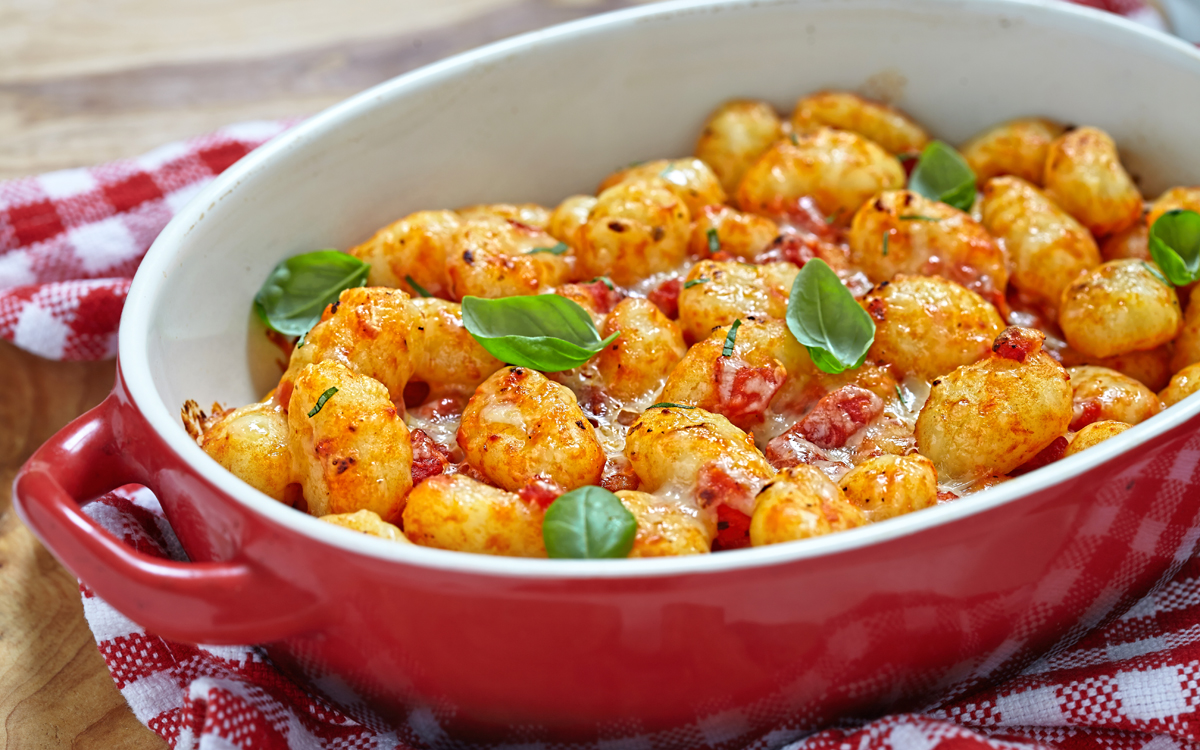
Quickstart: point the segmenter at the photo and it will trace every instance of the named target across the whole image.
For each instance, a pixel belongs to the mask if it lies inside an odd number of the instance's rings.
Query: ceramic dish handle
[[[213,644],[247,644],[278,640],[313,628],[318,607],[312,597],[250,561],[179,563],[141,553],[121,542],[81,510],[81,503],[124,485],[139,483],[154,489],[149,469],[133,460],[120,434],[128,428],[129,409],[120,407],[118,391],[60,431],[31,457],[18,475],[13,488],[13,500],[20,516],[64,565],[116,609],[152,633],[172,640]]]

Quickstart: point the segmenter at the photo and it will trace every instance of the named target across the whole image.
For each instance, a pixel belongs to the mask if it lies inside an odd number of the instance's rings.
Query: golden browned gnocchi
[[[901,372],[932,380],[961,366],[974,363],[991,352],[993,342],[1005,327],[997,310],[977,294],[943,278],[901,275],[878,286],[861,299],[861,303],[875,322],[876,334],[869,356],[872,360],[890,363]]]
[[[732,194],[737,188],[746,170],[777,141],[784,136],[783,123],[773,108],[763,101],[736,100],[722,105],[706,121],[695,149],[695,156],[709,165],[718,177],[726,193]]]
[[[580,240],[578,254],[585,276],[607,276],[618,284],[629,284],[657,273],[672,270],[684,261],[691,232],[691,215],[686,204],[662,177],[651,178],[614,185],[600,194],[579,234]]]
[[[1134,351],[1153,349],[1174,339],[1179,332],[1182,321],[1182,313],[1175,291],[1158,270],[1147,262],[1138,260],[1118,260],[1108,262],[1080,276],[1065,289],[1059,307],[1059,321],[1068,342],[1074,349],[1088,356],[1107,357]]]
[[[994,293],[1005,288],[1008,279],[1007,260],[1002,249],[993,237],[967,214],[944,203],[932,201],[908,190],[884,191],[861,206],[855,214],[849,232],[850,260],[875,283],[888,281],[898,274],[940,275],[979,292]]]
[[[1172,377],[1168,385],[1159,395],[1164,407],[1171,406],[1200,390],[1200,364],[1193,364],[1183,368]]]
[[[468,463],[491,482],[504,489],[516,492],[536,477],[547,477],[567,489],[598,483],[606,461],[594,430],[568,388],[550,380],[540,372],[520,367],[507,367],[498,371],[480,385],[463,410],[457,441],[464,452]]]
[[[1146,227],[1153,226],[1154,222],[1169,210],[1189,210],[1200,213],[1200,185],[1191,187],[1174,187],[1165,192],[1150,206],[1146,221]]]
[[[410,213],[343,255],[317,252],[280,266],[256,298],[255,312],[289,359],[276,386],[257,404],[205,414],[190,400],[183,409],[184,425],[206,452],[249,486],[327,523],[398,542],[468,553],[530,557],[656,557],[703,554],[809,539],[957,501],[1096,445],[1200,390],[1200,303],[1180,306],[1194,285],[1175,289],[1149,257],[1150,227],[1168,209],[1200,210],[1200,187],[1172,187],[1148,208],[1118,159],[1117,146],[1103,131],[1030,118],[999,123],[962,145],[961,157],[898,109],[847,92],[825,91],[802,97],[787,123],[765,102],[738,100],[721,105],[706,120],[693,156],[640,162],[603,177],[595,195],[567,195],[559,204],[493,203]],[[918,158],[912,180],[896,156]]]
[[[1071,440],[1064,457],[1072,456],[1096,445],[1129,429],[1131,425],[1117,421],[1102,421],[1090,424],[1078,431]]]
[[[1036,186],[1042,186],[1046,160],[1051,144],[1063,133],[1064,127],[1049,120],[1038,118],[1024,118],[1000,124],[977,135],[962,146],[961,153],[975,173],[977,180],[981,184],[994,177],[1009,175],[1018,177]]]
[[[297,375],[288,409],[292,456],[310,512],[318,516],[370,510],[389,523],[398,520],[411,485],[412,449],[407,426],[393,405],[386,388],[374,378],[356,374],[339,362],[327,360],[303,368]]]
[[[799,100],[791,118],[793,132],[803,136],[825,127],[855,132],[875,142],[893,154],[918,152],[929,142],[929,137],[923,129],[902,112],[885,104],[867,99],[852,93],[828,91],[807,96]]]
[[[679,325],[667,318],[653,303],[643,299],[627,298],[618,303],[606,319],[601,331],[603,337],[619,332],[618,338],[597,355],[597,366],[610,394],[621,401],[634,401],[660,390],[667,377],[687,352]]]
[[[576,195],[565,199],[552,211],[546,230],[554,238],[572,247],[578,247],[580,242],[579,233],[587,221],[592,209],[597,201],[596,196]]]
[[[861,511],[847,500],[840,488],[818,469],[807,465],[799,465],[782,470],[757,496],[750,527],[750,539],[754,547],[811,538],[864,525],[866,521]]]
[[[451,210],[416,212],[380,230],[366,242],[349,250],[350,254],[370,264],[371,268],[367,281],[370,286],[399,288],[412,295],[418,294],[415,284],[433,295],[443,295],[449,293],[449,281],[446,271],[446,261],[455,233],[462,222],[459,215]]]
[[[1053,310],[1057,308],[1063,291],[1079,274],[1100,264],[1099,250],[1089,231],[1032,185],[1016,177],[999,177],[985,182],[982,192],[982,218],[984,227],[996,237],[1004,241],[1012,267],[1011,283],[1023,293]]]
[[[853,132],[821,128],[797,138],[780,140],[763,154],[744,174],[737,190],[737,204],[742,210],[771,216],[788,214],[802,198],[810,198],[820,211],[837,223],[845,224],[864,201],[881,191],[904,187],[905,173],[899,161],[876,143]]]
[[[625,453],[644,490],[652,492],[662,489],[694,497],[703,511],[722,503],[749,515],[752,511],[755,494],[775,474],[750,436],[733,425],[724,417],[699,408],[667,406],[648,409],[629,429]]]
[[[1132,227],[1143,214],[1143,198],[1120,162],[1115,143],[1106,133],[1096,128],[1082,127],[1064,133],[1051,144],[1047,154],[1043,179],[1047,196],[1078,220],[1096,236],[1104,236]]]
[[[399,528],[393,524],[385,522],[375,512],[366,509],[348,513],[344,513],[321,516],[320,520],[355,531],[395,542],[408,543],[407,539]]]
[[[919,452],[933,461],[939,475],[963,480],[980,479],[990,474],[1005,475],[1028,461],[1066,431],[1072,420],[1072,390],[1067,370],[1041,349],[1044,335],[1028,329],[1009,328],[996,339],[996,352],[981,361],[961,367],[935,381],[917,420],[915,436]]]
[[[410,495],[403,514],[403,529],[410,541],[418,545],[456,551],[515,557],[547,557],[541,529],[544,511],[538,503],[525,501],[518,495],[475,480],[462,474],[444,475],[429,478],[416,487]]]
[[[820,373],[805,350],[780,320],[756,320],[747,318],[740,324],[729,354],[725,353],[730,326],[714,329],[708,338],[691,347],[671,372],[660,396],[666,402],[694,406],[722,415],[741,428],[748,429],[763,419],[769,407],[781,411],[801,409],[818,398],[823,391]]]
[[[686,276],[683,288],[679,294],[679,321],[686,339],[693,342],[705,340],[716,327],[728,325],[738,318],[781,319],[785,316],[790,291],[798,270],[793,264],[785,262],[767,263],[760,265],[704,260],[695,264]]]
[[[875,522],[937,505],[937,472],[932,462],[923,456],[914,454],[905,456],[885,455],[868,459],[851,470],[841,479],[840,485],[846,499],[862,511],[863,517]]]
[[[709,165],[697,157],[671,160],[657,160],[626,168],[611,175],[601,182],[597,192],[601,195],[607,188],[626,183],[659,179],[687,205],[690,214],[694,216],[706,206],[723,204],[727,196],[717,176]]]
[[[713,252],[724,252],[743,260],[753,261],[761,255],[780,234],[780,227],[772,220],[759,215],[738,211],[726,205],[708,205],[694,215],[695,221],[689,245],[689,253],[695,257],[706,257]]]
[[[526,203],[524,204],[479,204],[458,209],[457,213],[463,219],[469,221],[480,218],[497,217],[546,231],[552,215],[550,210],[537,204]]]
[[[461,300],[465,296],[496,297],[539,294],[572,279],[574,256],[543,251],[557,246],[557,240],[542,229],[486,213],[463,222],[454,235],[446,263],[451,297]]]
[[[470,393],[489,376],[504,365],[486,351],[470,334],[463,325],[461,308],[459,304],[436,298],[423,298],[411,300],[415,314],[408,336],[412,368],[412,381],[426,383],[435,395],[451,392]]]
[[[706,523],[697,510],[686,505],[643,492],[621,490],[616,495],[637,520],[637,531],[630,557],[656,557],[710,553],[714,530],[711,523]]]
[[[292,353],[287,371],[283,375],[279,389],[280,401],[286,407],[294,379],[308,365],[328,361],[341,362],[358,374],[367,376],[384,385],[393,401],[402,401],[404,390],[412,374],[412,360],[409,350],[408,336],[416,317],[416,311],[408,295],[403,292],[379,287],[349,289],[341,293],[336,303],[330,306]]]
[[[1159,413],[1162,407],[1159,397],[1143,384],[1118,372],[1097,366],[1077,366],[1069,368],[1073,397],[1073,412],[1072,429],[1078,429],[1095,421],[1117,421],[1132,425],[1137,424]]]
[[[206,453],[238,478],[276,500],[284,501],[288,485],[297,481],[292,468],[287,412],[275,402],[251,404],[231,411],[219,417],[204,431],[200,444]]]

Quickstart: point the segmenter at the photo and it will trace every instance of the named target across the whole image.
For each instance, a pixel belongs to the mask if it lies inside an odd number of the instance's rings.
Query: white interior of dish
[[[1200,184],[1200,50],[1111,16],[1051,0],[776,0],[753,2],[678,2],[629,10],[517,37],[402,76],[322,113],[237,163],[180,212],[157,240],[137,273],[121,323],[120,358],[125,378],[141,410],[174,449],[250,509],[329,543],[395,560],[502,575],[626,576],[711,571],[838,552],[974,513],[1077,474],[1200,411],[1197,397],[1092,450],[973,498],[812,542],[687,559],[604,562],[499,559],[395,545],[333,527],[277,504],[225,472],[188,438],[178,417],[185,399],[237,405],[260,399],[266,381],[249,363],[269,361],[249,305],[263,278],[285,256],[320,248],[347,248],[407,212],[475,203],[534,201],[552,206],[568,194],[593,191],[602,176],[635,160],[690,154],[705,115],[729,97],[765,98],[787,113],[799,96],[823,88],[851,89],[891,99],[939,137],[955,144],[995,122],[1027,114],[1099,126],[1113,135],[1148,197],[1173,184]]]

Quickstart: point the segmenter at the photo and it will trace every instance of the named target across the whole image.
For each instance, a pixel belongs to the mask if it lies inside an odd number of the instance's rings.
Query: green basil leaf
[[[548,556],[552,558],[594,559],[627,557],[632,548],[637,529],[636,519],[615,494],[601,487],[585,486],[561,495],[547,509],[543,520],[542,533]]]
[[[727,357],[732,356],[735,347],[737,331],[741,324],[740,318],[735,320],[731,326],[726,338],[723,348],[722,356]]]
[[[812,259],[802,267],[793,284],[787,308],[786,322],[789,329],[799,342],[807,347],[814,364],[824,372],[835,374],[862,366],[875,335],[875,325],[869,314],[863,309],[829,266],[821,259]]]
[[[549,253],[555,255],[561,255],[565,253],[569,250],[569,246],[563,242],[559,242],[555,245],[550,247],[541,247],[535,248],[527,252],[526,254]]]
[[[308,412],[307,416],[311,418],[317,415],[332,396],[338,392],[338,388],[334,387],[331,387],[323,392],[312,409]]]
[[[614,290],[615,288],[612,282],[608,277],[602,276],[598,276],[593,278],[587,283],[592,284],[590,283],[600,282],[604,284],[609,290]]]
[[[336,301],[343,290],[365,285],[370,266],[353,256],[331,249],[301,254],[284,260],[274,268],[254,298],[253,306],[256,314],[268,328],[288,336],[301,336],[319,321],[326,306]]]
[[[695,406],[678,404],[669,402],[658,402],[660,403],[653,404],[646,409],[647,411],[656,408],[676,408],[692,410],[696,408]]]
[[[706,232],[708,251],[709,249],[710,254],[716,254],[720,249],[720,243],[718,233],[715,228],[709,228]]]
[[[936,218],[927,216],[914,214],[910,214],[906,215],[902,215],[897,218],[902,221],[913,221],[936,222],[940,220]]]
[[[889,241],[890,231],[885,231],[883,235],[882,244],[882,256],[887,258],[889,251]]]
[[[689,289],[694,286],[708,282],[710,278],[704,277],[700,277],[690,281],[685,282],[682,289]]]
[[[1149,249],[1153,259],[1173,285],[1182,286],[1200,279],[1200,214],[1190,210],[1176,209],[1165,213],[1154,222],[1149,234]]]
[[[545,372],[556,372],[580,366],[619,336],[619,330],[602,341],[589,314],[575,302],[555,294],[487,299],[468,296],[462,300],[462,315],[464,326],[477,342],[496,358],[506,363]]]
[[[416,291],[419,296],[423,298],[428,298],[432,296],[428,291],[415,281],[411,275],[405,275],[405,282]]]
[[[922,152],[909,180],[909,189],[927,198],[949,204],[963,211],[968,211],[974,203],[976,191],[976,176],[965,160],[955,149],[943,142],[935,140],[929,143]]]

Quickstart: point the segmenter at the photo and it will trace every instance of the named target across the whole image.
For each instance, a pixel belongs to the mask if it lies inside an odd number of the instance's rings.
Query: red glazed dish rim
[[[181,459],[213,485],[253,513],[318,542],[363,555],[402,564],[477,575],[545,579],[613,579],[721,573],[843,553],[983,513],[1085,473],[1200,414],[1200,394],[1196,394],[1144,422],[1085,451],[962,500],[847,531],[800,542],[698,556],[620,560],[554,560],[493,557],[398,544],[335,526],[283,505],[245,484],[203,452],[185,431],[178,416],[178,405],[165,404],[154,384],[147,352],[156,307],[161,304],[162,280],[174,269],[176,251],[217,204],[233,198],[247,175],[269,169],[306,140],[326,132],[388,98],[396,97],[415,84],[426,85],[474,66],[486,64],[532,46],[602,27],[625,25],[647,18],[741,3],[686,0],[633,8],[577,21],[501,41],[410,72],[357,95],[309,119],[251,153],[223,173],[183,208],[161,233],[145,257],[133,281],[120,324],[119,366],[131,399],[145,420]],[[976,0],[980,3],[1004,7],[1036,6],[1041,12],[1070,16],[1072,22],[1107,25],[1122,35],[1137,35],[1152,43],[1172,46],[1200,62],[1200,50],[1177,39],[1106,13],[1066,3],[1049,4],[1035,0]]]

